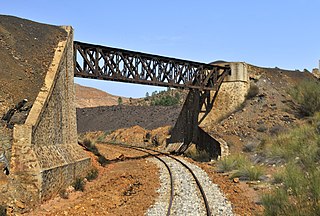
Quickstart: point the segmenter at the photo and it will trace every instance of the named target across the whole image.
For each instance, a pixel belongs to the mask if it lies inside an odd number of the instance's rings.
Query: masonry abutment
[[[13,134],[12,153],[10,164],[11,170],[9,191],[12,198],[24,202],[36,202],[49,199],[56,194],[62,189],[74,182],[75,178],[86,174],[91,165],[90,158],[83,151],[77,143],[76,112],[75,105],[74,74],[73,53],[73,31],[71,27],[64,27],[68,34],[67,40],[59,43],[56,49],[53,60],[46,75],[44,83],[36,99],[24,124],[14,126]]]
[[[171,132],[171,136],[167,143],[184,143],[184,146],[176,150],[179,152],[183,152],[189,147],[190,143],[195,143],[198,149],[207,151],[212,159],[213,158],[226,157],[229,153],[227,143],[218,136],[210,133],[209,132],[220,119],[233,112],[244,102],[250,86],[246,63],[240,62],[229,62],[219,65],[222,66],[230,65],[231,69],[231,74],[226,77],[220,87],[218,92],[213,91],[205,93],[203,96],[207,97],[211,104],[202,104],[202,101],[200,92],[195,90],[190,90],[176,123]],[[201,110],[206,110],[202,114]]]

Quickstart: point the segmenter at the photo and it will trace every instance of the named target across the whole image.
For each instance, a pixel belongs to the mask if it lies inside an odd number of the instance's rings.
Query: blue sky
[[[170,0],[154,1],[148,0],[124,1],[109,1],[57,0],[53,1],[43,0],[30,0],[26,1],[10,0],[1,0],[0,5],[0,14],[12,15],[40,22],[57,25],[72,25],[75,32],[74,36],[75,40],[138,51],[203,62],[211,62],[216,60],[241,61],[264,67],[278,67],[288,69],[311,70],[317,66],[320,58],[320,27],[319,22],[320,0],[223,0],[198,0]],[[78,83],[96,87],[117,95],[132,97],[141,97],[145,95],[146,91],[151,92],[160,88],[92,80],[76,79]]]

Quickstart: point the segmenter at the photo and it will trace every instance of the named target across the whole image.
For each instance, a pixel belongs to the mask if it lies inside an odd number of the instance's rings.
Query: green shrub
[[[241,155],[233,155],[226,157],[219,161],[218,162],[218,170],[221,172],[228,172],[230,171],[239,169],[239,168],[244,166],[248,164],[250,164],[250,162],[245,156]]]
[[[64,199],[68,199],[69,197],[69,195],[67,191],[65,190],[67,189],[63,189],[59,191],[59,196]]]
[[[262,198],[262,202],[265,208],[265,215],[318,215],[320,208],[320,180],[319,182],[320,175],[320,171],[316,168],[312,170],[308,169],[312,167],[302,169],[298,163],[289,163],[287,167],[283,176],[283,186],[277,188],[273,190],[271,194],[264,195]]]
[[[91,169],[88,173],[86,177],[87,180],[90,181],[91,181],[97,178],[99,174],[98,170],[94,168],[95,169]]]
[[[169,89],[167,91],[153,92],[151,97],[148,98],[151,100],[151,105],[154,106],[171,106],[178,105],[180,102],[180,97],[181,99],[180,92],[176,91],[173,97],[173,90]]]
[[[100,153],[99,152],[93,141],[91,139],[85,138],[83,141],[84,146],[90,151],[94,154],[96,155]]]
[[[110,131],[105,131],[104,133],[98,136],[97,141],[97,142],[102,143],[104,142],[106,138],[110,133]]]
[[[279,171],[273,174],[273,179],[272,183],[275,184],[279,184],[284,182],[284,179],[285,175],[283,171]]]
[[[82,178],[76,178],[75,182],[73,184],[74,189],[77,191],[84,191],[85,185],[85,183]]]
[[[277,190],[270,194],[263,195],[262,200],[262,204],[264,205],[265,209],[264,214],[268,216],[274,216],[283,215],[287,215],[289,209],[288,208],[288,197],[287,193],[283,190]]]
[[[246,96],[246,99],[250,99],[253,98],[259,94],[259,87],[255,84],[251,83],[250,86],[250,87]]]
[[[7,214],[6,206],[4,205],[0,205],[0,216],[6,216]]]
[[[110,161],[103,156],[104,155],[99,154],[98,156],[98,160],[97,160],[100,164],[102,166],[106,166],[109,162]]]
[[[234,171],[230,178],[234,178],[238,177],[242,179],[249,180],[257,180],[262,176],[264,172],[264,168],[260,166],[256,165],[253,164],[246,156],[242,155],[233,155],[228,157],[221,159],[223,160],[218,161],[218,171],[223,172],[227,172]]]
[[[189,149],[186,151],[185,156],[186,156],[193,159],[193,160],[201,162],[207,162],[211,160],[210,156],[208,152],[204,150],[199,150],[195,148],[190,149],[189,151]]]
[[[248,164],[243,166],[242,166],[231,175],[231,178],[235,178],[237,177],[246,180],[251,180],[251,181],[255,180],[259,180],[262,175],[263,177],[264,171],[263,167],[256,165],[252,165]]]
[[[306,116],[311,116],[320,111],[320,82],[316,80],[311,80],[308,79],[303,81],[292,89],[289,90],[289,92],[293,98],[299,105],[300,113]]]
[[[268,153],[269,157],[274,158],[281,158],[287,161],[298,157],[302,159],[316,158],[318,153],[317,152],[318,146],[317,144],[318,140],[316,132],[313,126],[309,125],[306,125],[292,129],[290,133],[280,134],[273,140],[271,145],[268,145]]]
[[[285,159],[286,163],[285,168],[275,175],[274,174],[275,183],[282,183],[279,187],[275,188],[272,193],[262,196],[262,202],[265,208],[265,215],[318,215],[320,211],[320,168],[319,164],[320,160],[320,137],[317,133],[317,123],[320,117],[318,113],[308,124],[295,128],[285,134],[280,135],[272,142],[267,144],[266,149],[272,150],[269,154],[270,157],[281,157]]]

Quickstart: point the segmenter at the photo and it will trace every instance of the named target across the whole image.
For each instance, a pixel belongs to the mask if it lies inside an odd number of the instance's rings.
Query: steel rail
[[[171,215],[170,214],[170,210],[172,205],[174,193],[174,189],[172,175],[170,168],[166,162],[158,156],[147,151],[152,151],[156,153],[164,155],[176,161],[186,168],[191,174],[193,177],[199,189],[203,199],[205,205],[206,211],[207,216],[212,216],[211,212],[207,197],[201,184],[197,177],[190,167],[186,164],[177,158],[170,155],[171,154],[161,152],[153,149],[140,147],[127,145],[122,143],[112,144],[106,143],[110,145],[115,145],[127,148],[135,149],[135,150],[144,152],[155,157],[163,163],[166,167],[168,171],[170,176],[171,186],[171,193],[168,211],[167,212],[167,216]]]
[[[192,175],[199,189],[205,204],[207,216],[211,216],[211,212],[207,197],[201,185],[201,184],[196,176],[190,167],[186,164],[177,158],[172,156],[168,154],[165,154],[167,156],[173,159],[178,162],[186,168]],[[146,149],[155,152],[164,154],[161,152],[156,150],[155,150],[147,148],[144,149]]]
[[[156,158],[164,164],[169,174],[170,178],[170,195],[169,204],[166,216],[170,216],[171,210],[172,205],[174,196],[174,191],[173,176],[171,170],[169,166],[163,159],[158,156],[147,151],[145,151],[149,149],[144,149],[140,147],[132,146],[121,143],[112,144],[108,143],[104,143],[104,144],[120,146],[121,147],[133,149],[137,151],[140,151],[148,154]],[[159,153],[164,155],[164,153],[158,152]]]

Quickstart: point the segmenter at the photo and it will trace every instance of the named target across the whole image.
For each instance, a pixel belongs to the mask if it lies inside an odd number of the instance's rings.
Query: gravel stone
[[[206,215],[206,212],[203,199],[194,179],[189,171],[178,162],[165,156],[161,158],[169,165],[173,175],[174,187],[174,198],[171,211],[171,215],[188,215],[192,216],[201,215]],[[227,200],[222,193],[217,185],[213,184],[206,172],[197,166],[179,158],[181,160],[189,166],[194,172],[206,193],[212,215],[233,215],[231,204]],[[169,174],[164,164],[155,158],[151,158],[150,160],[158,165],[160,174],[160,187],[158,190],[159,196],[155,204],[148,209],[146,215],[150,216],[157,215],[166,215],[169,203],[170,191],[170,179]]]

